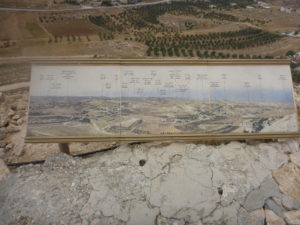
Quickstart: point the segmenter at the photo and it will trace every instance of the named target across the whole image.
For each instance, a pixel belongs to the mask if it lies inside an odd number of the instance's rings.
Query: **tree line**
[[[204,52],[201,53],[201,50],[235,50],[255,47],[272,43],[280,39],[282,37],[279,35],[254,28],[246,28],[241,30],[235,31],[224,32],[220,32],[205,34],[198,34],[186,35],[178,33],[171,35],[167,34],[162,36],[158,36],[152,35],[148,33],[136,32],[134,40],[140,42],[142,42],[148,46],[147,55],[150,56],[160,56],[158,55],[166,56],[167,54],[170,56],[176,55],[177,56],[194,56],[195,54],[200,57],[202,53],[203,57],[208,57],[208,54]],[[218,55],[222,58],[226,57],[226,55]]]

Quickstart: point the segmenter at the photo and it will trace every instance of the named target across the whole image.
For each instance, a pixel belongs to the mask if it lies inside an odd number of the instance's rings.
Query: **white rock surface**
[[[0,159],[0,181],[6,179],[4,178],[8,178],[7,177],[10,172],[6,165],[2,159]]]
[[[286,219],[286,221],[288,224],[289,225],[300,225],[300,210],[296,210],[294,211],[289,211],[284,214]]]
[[[290,158],[293,163],[299,167],[300,167],[300,151],[296,152],[290,155]]]
[[[264,225],[265,219],[265,213],[263,209],[258,209],[251,212],[247,212],[245,209],[241,208],[239,212],[238,220],[238,224],[241,225]]]
[[[0,93],[0,103],[4,101],[5,98],[3,93],[1,91]]]
[[[265,210],[266,219],[266,223],[268,223],[265,225],[284,225],[286,224],[282,218],[276,215],[273,211],[269,210]]]
[[[280,192],[277,184],[272,177],[272,171],[279,170],[288,164],[288,158],[282,149],[286,148],[286,143],[255,143],[249,144],[233,142],[225,145],[212,146],[178,143],[168,144],[170,145],[153,143],[138,145],[128,147],[124,145],[113,151],[102,153],[86,159],[75,159],[63,154],[59,154],[49,158],[43,165],[27,166],[21,167],[12,173],[9,178],[0,183],[0,224],[21,224],[25,218],[28,225],[33,221],[38,224],[133,224],[152,224],[163,225],[170,224],[237,225],[263,224],[266,218],[263,208],[270,199],[276,199],[275,203],[280,205],[283,196]]]
[[[126,225],[138,225],[136,224],[150,225],[155,224],[156,216],[157,216],[159,212],[159,208],[152,207],[150,204],[145,201],[133,201],[131,202],[129,219]]]
[[[281,197],[281,195],[277,184],[271,177],[267,177],[262,183],[259,188],[255,189],[248,194],[246,199],[243,205],[244,207],[247,211],[251,211],[262,208],[264,205],[266,200],[271,197]]]
[[[282,198],[282,205],[288,210],[296,210],[300,209],[300,203],[295,199],[289,196],[285,195]]]
[[[299,177],[300,172],[300,168],[295,165],[296,164],[290,163],[285,164],[285,165],[278,169],[273,171],[273,176],[279,185],[280,190],[285,194],[296,199],[296,200],[300,202],[300,181]]]

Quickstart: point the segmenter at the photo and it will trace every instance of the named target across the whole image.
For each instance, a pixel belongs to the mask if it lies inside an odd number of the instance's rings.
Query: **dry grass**
[[[103,29],[91,23],[86,19],[69,19],[69,20],[61,22],[60,21],[49,23],[44,23],[43,26],[54,36],[79,35],[89,35],[96,34]]]
[[[280,13],[279,8],[275,8],[271,9],[258,9],[248,10],[244,9],[229,11],[227,12],[241,19],[251,18],[252,19],[269,21],[271,21],[265,24],[255,23],[253,24],[255,25],[262,29],[273,32],[280,32],[292,30],[299,29],[300,21],[300,15],[293,13],[290,14],[281,12]]]
[[[22,55],[27,56],[59,56],[78,55],[93,57],[95,54],[102,58],[139,58],[144,57],[146,50],[146,46],[140,43],[127,41],[119,41],[115,40],[105,41],[98,41],[98,36],[91,36],[91,42],[75,42],[67,43],[69,42],[47,44],[47,42],[41,43],[38,45],[27,46],[23,48]]]
[[[21,63],[17,63],[9,64],[11,63],[7,63],[3,64],[0,64],[0,86],[14,83],[28,81],[30,80],[30,66],[27,64]],[[9,74],[9,76],[6,75]]]
[[[38,38],[47,37],[47,33],[38,25],[36,14],[31,13],[11,12],[0,12],[0,22],[1,20],[0,27],[0,40],[8,39],[13,40],[19,40],[33,38]]]

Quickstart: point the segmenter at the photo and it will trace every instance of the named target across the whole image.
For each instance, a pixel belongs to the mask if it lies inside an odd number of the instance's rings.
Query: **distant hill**
[[[1,0],[0,3],[0,7],[7,7],[26,8],[36,8],[51,7],[58,4],[63,3],[64,3],[64,0]]]
[[[300,8],[300,1],[298,0],[266,0],[264,1],[275,5],[282,6],[297,8]]]

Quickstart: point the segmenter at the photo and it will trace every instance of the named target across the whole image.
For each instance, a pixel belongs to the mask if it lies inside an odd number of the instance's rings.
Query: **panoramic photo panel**
[[[197,67],[189,66],[171,66],[122,66],[122,106],[121,110],[122,120],[122,135],[143,134],[176,134],[199,133],[202,131],[198,129],[200,118],[204,119],[205,115],[209,109],[209,90],[206,86],[207,72],[206,66]],[[200,82],[195,82],[196,78]],[[202,109],[203,115],[200,114]]]
[[[213,85],[217,87],[211,89],[212,105],[216,104],[223,108],[225,117],[229,120],[232,125],[238,127],[235,132],[249,133],[268,132],[278,132],[297,131],[297,120],[296,107],[294,102],[292,82],[289,67],[284,65],[244,65],[242,66],[214,66],[209,67],[210,78]]]
[[[293,132],[298,130],[296,110],[293,95],[292,83],[288,65],[190,65],[120,65],[108,66],[104,65],[48,66],[37,65],[32,68],[28,136],[113,136],[152,135],[169,135],[231,133]]]
[[[119,75],[118,68],[111,66],[33,66],[31,80],[30,99],[29,120],[27,134],[29,136],[83,136],[106,135],[120,135],[120,104]]]
[[[293,96],[291,79],[288,66],[237,66],[207,66],[196,66],[122,66],[122,90],[121,127],[123,135],[142,134],[162,135],[170,134],[236,133],[249,133],[291,131],[297,131],[297,120]]]

